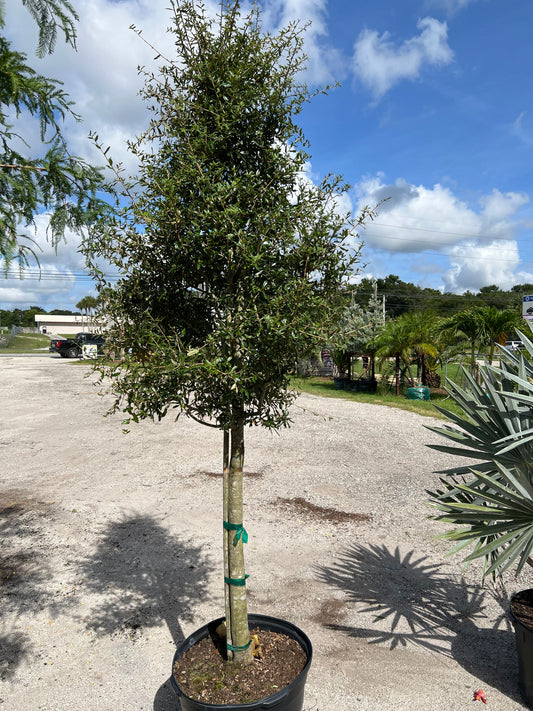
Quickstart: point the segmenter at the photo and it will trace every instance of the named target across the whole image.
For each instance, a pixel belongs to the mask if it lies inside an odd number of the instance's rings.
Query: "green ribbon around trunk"
[[[249,576],[247,573],[244,578],[237,578],[239,579],[234,578],[224,577],[224,582],[229,585],[237,586],[241,587],[245,586],[246,580]]]
[[[250,639],[246,645],[242,646],[236,646],[228,644],[226,646],[228,650],[233,651],[244,651],[250,647],[252,640]]]
[[[225,530],[232,531],[237,531],[233,539],[233,545],[236,546],[238,542],[241,538],[243,543],[248,543],[248,534],[244,528],[243,524],[234,524],[224,521],[223,524]]]

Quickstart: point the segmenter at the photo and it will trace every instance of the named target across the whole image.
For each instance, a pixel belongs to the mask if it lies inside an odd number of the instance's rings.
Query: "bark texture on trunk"
[[[230,525],[224,528],[225,595],[226,615],[226,628],[228,647],[228,658],[239,663],[247,663],[252,661],[248,623],[243,542],[245,535],[243,526],[243,475],[244,453],[244,419],[242,411],[236,409],[233,414],[230,433],[225,433],[224,492],[224,521]]]

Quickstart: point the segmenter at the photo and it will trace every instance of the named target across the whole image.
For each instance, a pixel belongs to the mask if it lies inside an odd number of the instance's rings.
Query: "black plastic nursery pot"
[[[171,674],[171,683],[179,698],[182,711],[227,711],[232,708],[241,711],[259,711],[264,708],[273,711],[300,711],[303,707],[305,682],[312,659],[312,645],[306,634],[292,623],[269,616],[250,614],[248,620],[250,629],[258,628],[264,630],[283,634],[297,641],[305,652],[307,657],[305,666],[297,677],[285,688],[274,694],[254,702],[239,704],[215,704],[203,703],[188,696],[181,690],[173,674]],[[177,648],[172,665],[179,659],[193,646],[209,635],[211,630],[224,621],[223,617],[205,625],[192,634]]]
[[[511,600],[511,618],[514,626],[518,657],[519,675],[519,685],[522,696],[528,707],[533,709],[533,629],[525,625],[517,615],[513,609],[513,602],[521,598],[528,599],[533,603],[533,589],[529,589],[520,592],[514,595]]]

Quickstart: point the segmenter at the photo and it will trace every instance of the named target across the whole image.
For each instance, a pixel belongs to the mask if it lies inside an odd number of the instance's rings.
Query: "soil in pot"
[[[513,596],[511,605],[514,616],[525,626],[533,630],[533,589],[527,589],[519,592]]]
[[[203,703],[218,704],[230,704],[251,703],[267,697],[278,692],[291,683],[300,673],[306,665],[307,654],[296,640],[277,632],[257,628],[251,632],[257,636],[261,651],[261,658],[255,658],[251,664],[242,666],[228,663],[224,658],[217,640],[207,636],[189,649],[174,665],[173,674],[181,689],[186,695]]]

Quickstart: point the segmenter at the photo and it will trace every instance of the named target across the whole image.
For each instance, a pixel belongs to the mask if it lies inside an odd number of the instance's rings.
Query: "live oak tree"
[[[364,309],[356,299],[356,291],[351,301],[344,309],[339,320],[333,344],[334,350],[334,358],[337,362],[338,367],[344,365],[345,372],[350,370],[350,357],[354,354],[368,355],[370,359],[368,371],[372,380],[374,376],[374,355],[373,342],[385,327],[385,321],[382,300],[377,296],[376,282],[370,282],[373,290]]]
[[[172,3],[172,28],[177,56],[166,60],[158,74],[145,74],[144,98],[152,115],[148,130],[129,145],[139,164],[138,176],[128,180],[117,167],[114,189],[120,190],[113,219],[104,220],[85,245],[87,256],[105,299],[105,312],[111,323],[108,343],[118,359],[100,370],[111,381],[116,397],[114,411],[121,410],[135,421],[176,411],[223,432],[224,564],[228,657],[238,662],[250,662],[243,545],[248,537],[243,527],[243,472],[245,428],[251,424],[276,429],[289,424],[288,408],[295,396],[289,385],[289,374],[299,358],[307,356],[318,343],[326,343],[343,303],[339,289],[354,271],[359,254],[354,231],[365,215],[356,220],[338,212],[338,196],[348,189],[341,178],[331,175],[315,186],[305,176],[307,144],[295,118],[312,95],[300,79],[305,60],[302,48],[302,27],[294,23],[275,35],[262,33],[258,7],[242,17],[238,1],[222,2],[218,19],[209,18],[201,3],[183,0]],[[97,262],[107,260],[121,275],[116,285],[107,284]]]
[[[49,215],[48,236],[54,246],[65,236],[67,230],[81,234],[104,206],[97,198],[97,191],[102,182],[101,173],[82,159],[71,155],[61,122],[68,117],[79,120],[71,101],[58,80],[45,77],[28,64],[26,55],[12,48],[12,44],[1,34],[5,24],[4,3],[0,1],[0,260],[6,270],[13,261],[18,262],[20,267],[26,266],[32,254],[36,257],[33,240],[28,229],[34,225],[36,215],[45,211]],[[22,0],[39,27],[37,55],[41,57],[53,51],[59,30],[64,36],[65,40],[75,47],[77,15],[68,0]],[[19,120],[26,113],[38,121],[40,129],[38,146],[28,145],[28,137],[20,134]]]

